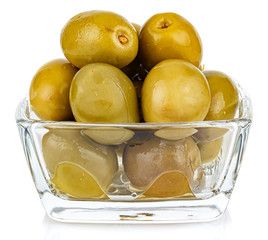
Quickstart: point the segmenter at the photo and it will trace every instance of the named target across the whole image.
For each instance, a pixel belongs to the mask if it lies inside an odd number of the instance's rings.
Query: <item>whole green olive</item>
[[[237,88],[233,82],[231,78],[224,73],[217,71],[203,71],[204,74],[207,79],[211,92],[211,105],[205,120],[225,120],[232,119],[235,115],[238,105],[238,92]]]
[[[119,69],[111,65],[103,63],[93,63],[87,65],[80,69],[73,79],[70,90],[70,103],[73,114],[75,118],[78,122],[100,122],[123,123],[139,122],[139,115],[136,92],[134,85],[128,77]]]
[[[66,58],[74,65],[80,68],[89,63],[99,62],[108,63],[120,68],[124,67],[134,60],[137,54],[138,48],[138,39],[136,31],[132,24],[128,22],[125,18],[115,13],[104,11],[86,11],[88,12],[83,12],[75,16],[68,21],[61,32],[61,47]]]
[[[145,79],[144,83],[142,87],[141,98],[142,108],[144,120],[147,122],[170,122],[193,121],[200,121],[204,119],[207,114],[210,104],[211,99],[210,90],[206,79],[200,70],[190,63],[182,60],[171,59],[169,60],[165,60],[156,65],[148,74]]]
[[[73,120],[73,115],[70,107],[69,100],[69,91],[72,80],[78,69],[66,60],[64,59],[57,59],[47,63],[40,68],[35,75],[32,80],[30,87],[29,96],[30,103],[32,109],[39,118],[43,120],[54,121],[58,121]]]
[[[180,59],[188,61],[193,64],[197,67],[200,65],[202,57],[202,44],[199,36],[197,32],[193,26],[185,19],[181,16],[177,14],[173,13],[161,13],[153,16],[145,23],[140,31],[139,38],[139,58],[146,69],[149,70],[158,63],[166,59]]]

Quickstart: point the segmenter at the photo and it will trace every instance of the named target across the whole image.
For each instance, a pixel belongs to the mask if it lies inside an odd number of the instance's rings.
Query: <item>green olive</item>
[[[145,23],[140,31],[139,38],[139,57],[141,61],[145,68],[149,70],[158,63],[166,59],[180,59],[185,60],[193,64],[197,67],[199,67],[202,57],[202,46],[200,38],[197,32],[193,26],[185,19],[181,16],[177,14],[173,13],[161,13],[153,16]]]
[[[171,141],[152,136],[153,137],[140,139],[134,138],[129,141],[124,150],[123,159],[124,171],[134,187],[141,189],[146,189],[161,175],[167,172],[172,172],[177,171],[184,175],[190,183],[193,181],[194,171],[200,166],[201,162],[199,149],[193,139],[189,137],[179,140]]]
[[[210,87],[211,93],[211,105],[205,120],[226,120],[234,118],[238,105],[238,92],[237,88],[230,77],[223,73],[218,71],[205,71],[203,72],[206,77]]]
[[[104,11],[86,11],[88,12],[83,12],[75,16],[68,21],[64,27],[61,34],[61,47],[66,58],[74,65],[80,68],[89,63],[99,62],[108,63],[120,68],[124,67],[134,60],[138,51],[138,39],[136,31],[132,24],[128,22],[125,18],[115,13]]]
[[[77,197],[98,197],[104,194],[103,193],[102,189],[106,190],[111,183],[118,169],[117,157],[112,147],[101,145],[81,135],[80,130],[50,129],[48,133],[45,134],[42,140],[42,151],[46,166],[51,176],[51,181],[62,191],[70,195]]]
[[[143,115],[145,122],[170,122],[193,121],[200,121],[204,119],[207,114],[210,104],[211,99],[210,90],[206,79],[200,70],[190,63],[182,60],[171,59],[169,60],[165,60],[156,65],[149,73],[145,79],[142,89],[141,98]]]
[[[72,82],[70,90],[70,103],[74,117],[79,122],[100,122],[123,123],[139,122],[139,115],[136,92],[133,84],[129,78],[119,69],[111,65],[103,63],[93,63],[85,66],[78,71]]]
[[[73,120],[73,115],[70,107],[69,100],[69,91],[72,80],[78,69],[71,64],[67,61],[63,59],[57,59],[47,63],[40,68],[35,75],[32,80],[30,87],[29,96],[30,103],[32,109],[39,118],[43,120],[54,121],[58,121]]]

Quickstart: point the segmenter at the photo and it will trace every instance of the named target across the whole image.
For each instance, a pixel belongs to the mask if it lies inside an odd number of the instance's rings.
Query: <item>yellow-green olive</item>
[[[210,90],[206,79],[200,70],[190,63],[182,60],[171,59],[163,61],[158,64],[150,71],[145,79],[142,89],[141,98],[143,115],[145,122],[171,122],[194,121],[200,121],[204,119],[207,114],[210,104],[211,99]]]
[[[139,115],[136,92],[134,85],[128,77],[119,69],[111,65],[103,63],[93,63],[85,66],[78,71],[72,82],[70,90],[70,103],[73,114],[75,118],[78,122],[99,122],[122,123],[130,123],[139,121]]]
[[[35,75],[32,80],[30,87],[29,96],[30,103],[32,109],[39,118],[43,120],[54,121],[58,121],[73,120],[73,115],[70,107],[69,100],[69,93],[70,87],[72,80],[78,69],[66,60],[64,59],[57,59],[47,63],[40,68]]]
[[[125,18],[115,13],[104,11],[86,11],[88,12],[83,12],[75,16],[68,21],[62,30],[61,35],[61,47],[66,58],[74,65],[80,68],[89,63],[100,62],[108,63],[120,68],[124,67],[134,60],[138,51],[138,39],[136,31],[132,24],[128,22]]]
[[[224,73],[217,71],[205,71],[203,72],[207,79],[211,92],[211,105],[205,120],[225,120],[232,119],[235,115],[238,105],[238,92],[237,88],[233,82],[231,78]]]
[[[185,60],[193,64],[197,67],[199,67],[202,57],[202,44],[199,36],[197,32],[193,26],[186,19],[179,15],[174,13],[161,13],[153,16],[145,23],[140,31],[139,38],[139,58],[146,69],[150,70],[153,67],[158,63],[164,60],[169,59],[180,59]]]

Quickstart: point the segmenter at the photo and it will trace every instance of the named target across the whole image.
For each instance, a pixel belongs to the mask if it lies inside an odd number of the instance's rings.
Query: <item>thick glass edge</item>
[[[18,105],[16,110],[15,117],[17,124],[30,125],[35,123],[39,123],[45,126],[51,126],[55,127],[58,126],[59,128],[64,127],[84,128],[87,127],[128,127],[142,129],[155,128],[160,127],[197,126],[203,126],[201,127],[210,126],[219,126],[242,122],[247,125],[247,124],[251,124],[252,120],[253,111],[252,110],[252,104],[251,100],[248,95],[245,91],[240,85],[236,83],[238,89],[239,95],[239,116],[233,119],[227,120],[202,121],[182,122],[177,122],[149,123],[151,122],[145,123],[84,123],[72,121],[46,121],[35,119],[30,118],[30,106],[29,101],[27,97],[23,98]]]

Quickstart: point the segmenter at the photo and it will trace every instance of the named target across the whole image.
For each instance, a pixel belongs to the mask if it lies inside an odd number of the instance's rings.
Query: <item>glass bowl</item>
[[[20,102],[16,111],[16,120],[24,150],[35,185],[47,215],[53,219],[66,222],[195,222],[212,220],[220,216],[225,212],[237,178],[246,144],[251,123],[252,115],[251,101],[241,87],[237,84],[239,91],[239,105],[235,118],[231,120],[187,122],[114,124],[40,121],[31,110],[27,97]]]

